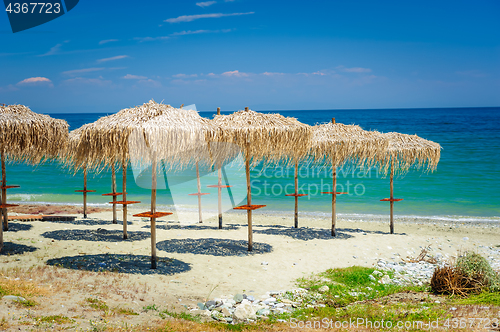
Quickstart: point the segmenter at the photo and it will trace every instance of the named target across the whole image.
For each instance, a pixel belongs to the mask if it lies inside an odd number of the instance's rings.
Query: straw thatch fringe
[[[154,154],[157,160],[162,160],[167,168],[180,168],[198,162],[202,162],[211,165],[220,160],[225,158],[228,151],[222,148],[209,150],[208,142],[225,138],[221,130],[208,120],[203,118],[195,110],[177,109],[169,105],[156,103],[152,101],[134,108],[125,109],[115,114],[101,118],[93,123],[85,125],[71,132],[69,149],[65,163],[71,165],[77,169],[85,167],[99,171],[118,162],[130,162],[140,165],[151,163],[151,159]]]
[[[441,146],[439,144],[429,140],[424,139],[416,135],[410,135],[393,132],[382,134],[389,143],[386,153],[379,156],[378,160],[380,168],[384,174],[387,174],[392,164],[396,173],[401,174],[408,172],[409,168],[414,165],[427,171],[433,171],[435,170],[440,159]]]
[[[216,115],[212,121],[213,124],[223,129],[220,136],[212,138],[217,141],[221,142],[233,142],[239,146],[246,154],[247,147],[249,150],[249,155],[253,165],[255,165],[261,161],[270,162],[282,162],[289,163],[295,160],[299,160],[306,157],[311,143],[312,133],[312,128],[305,124],[301,123],[294,118],[285,117],[279,114],[264,114],[248,110],[242,110],[229,115]]]
[[[51,118],[50,116],[36,113],[32,111],[27,107],[22,105],[10,105],[6,106],[0,106],[0,146],[5,152],[8,159],[16,161],[23,161],[34,164],[38,163],[45,159],[57,157],[63,151],[65,151],[68,143],[68,123],[63,120]]]
[[[328,158],[328,163],[332,163],[336,166],[340,166],[348,161],[353,161],[361,165],[369,167],[377,162],[377,157],[385,153],[388,143],[381,133],[374,131],[366,131],[356,125],[346,125],[339,123],[327,123],[317,125],[313,127],[313,136],[312,145],[310,151],[315,161],[322,161]]]

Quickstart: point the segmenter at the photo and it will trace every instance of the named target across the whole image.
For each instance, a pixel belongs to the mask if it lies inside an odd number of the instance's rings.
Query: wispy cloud
[[[124,76],[121,78],[126,79],[142,80],[146,80],[148,78],[144,76],[143,76],[128,74]]]
[[[164,22],[173,23],[185,22],[189,22],[200,19],[205,18],[219,18],[224,17],[235,16],[250,15],[256,13],[254,12],[247,12],[245,13],[231,13],[227,14],[219,13],[206,14],[190,15],[186,15],[180,16],[176,18],[172,18],[164,20]]]
[[[178,36],[195,34],[210,33],[218,32],[218,30],[197,30],[193,31],[189,30],[188,31],[184,31],[176,32],[173,33],[169,36]]]
[[[127,55],[118,55],[120,56],[116,56],[108,58],[98,59],[97,62],[102,63],[100,62],[105,62],[117,60],[126,58],[130,57]]]
[[[167,36],[153,37],[137,37],[133,39],[140,41],[138,42],[143,42],[161,40],[166,40],[171,38],[172,37],[177,37],[187,35],[199,34],[218,33],[227,33],[232,31],[232,29],[223,29],[219,30],[186,30],[178,32],[175,32]]]
[[[50,79],[43,77],[30,77],[32,78],[27,78],[17,83],[17,85],[27,85],[44,84],[48,84],[49,86],[53,86],[52,82]]]
[[[110,86],[112,85],[112,81],[103,79],[103,77],[95,78],[88,78],[76,77],[74,78],[68,79],[64,81],[63,82],[64,85],[82,85],[80,84],[89,85],[102,87],[106,86]]]
[[[191,75],[181,73],[180,74],[172,75],[172,77],[177,78],[185,78],[198,77],[198,75],[196,74],[189,74]]]
[[[196,5],[203,8],[208,7],[216,3],[216,1],[206,1],[204,2],[200,2],[196,3]]]
[[[73,70],[66,71],[62,72],[62,74],[72,76],[74,76],[85,73],[94,72],[103,70],[106,68],[100,67],[98,68],[89,68]]]
[[[248,74],[243,72],[240,72],[237,70],[233,71],[228,71],[221,74],[222,76],[229,77],[246,77],[250,76]]]
[[[54,46],[47,52],[43,54],[39,55],[41,57],[55,55],[60,53],[62,48],[63,44],[68,42],[69,41],[64,41],[66,42],[57,44]]]
[[[278,76],[285,75],[284,73],[276,72],[266,72],[262,73],[262,75],[267,76]]]
[[[467,71],[460,71],[456,72],[456,74],[462,76],[478,78],[487,76],[486,74],[478,70],[469,70]]]
[[[158,37],[135,37],[134,40],[136,40],[140,42],[154,41],[159,40],[166,40],[172,38],[168,36],[160,36]]]
[[[372,71],[371,69],[367,68],[358,67],[346,68],[343,66],[339,66],[335,69],[337,69],[342,72],[355,73],[367,73]]]
[[[117,39],[110,39],[106,40],[103,40],[99,41],[99,45],[101,45],[106,44],[112,42],[116,42],[120,40]]]

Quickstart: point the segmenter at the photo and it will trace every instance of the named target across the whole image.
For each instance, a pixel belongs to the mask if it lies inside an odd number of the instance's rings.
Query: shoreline
[[[481,216],[439,215],[428,216],[424,215],[408,215],[394,213],[395,222],[402,223],[434,223],[458,225],[470,225],[472,224],[500,226],[500,216],[487,217]],[[40,203],[36,202],[30,203],[12,201],[13,204],[19,204],[18,207],[9,208],[9,215],[22,214],[54,214],[58,213],[83,214],[83,203]],[[338,221],[374,222],[388,222],[389,218],[389,214],[361,214],[337,213]],[[107,203],[87,203],[87,214],[112,211],[111,205]],[[293,210],[279,211],[274,210],[260,211],[253,211],[253,215],[269,216],[272,217],[285,216],[293,218],[294,214]],[[171,206],[161,205],[157,205],[157,209],[171,211],[175,209],[174,215],[188,213],[198,213],[198,207],[177,207],[177,209]],[[299,211],[299,223],[301,218],[310,218],[314,219],[321,218],[326,219],[331,218],[331,213],[321,212]],[[210,217],[216,214],[217,210],[203,209],[202,212]],[[241,214],[245,212],[229,210],[223,211],[223,215]],[[143,210],[148,208],[144,206],[148,204],[140,204],[131,209]],[[116,210],[121,213],[121,207]]]

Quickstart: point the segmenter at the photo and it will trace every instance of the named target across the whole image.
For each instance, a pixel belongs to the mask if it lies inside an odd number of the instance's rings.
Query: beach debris
[[[22,302],[26,301],[26,299],[20,296],[8,295],[4,296],[3,295],[2,299],[7,300],[9,300],[17,302]]]
[[[321,286],[318,290],[318,292],[323,293],[327,292],[328,290],[329,292],[329,286],[325,285],[323,286]]]

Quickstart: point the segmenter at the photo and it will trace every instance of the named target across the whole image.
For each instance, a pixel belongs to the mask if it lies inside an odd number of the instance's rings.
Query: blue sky
[[[255,110],[349,109],[500,106],[500,2],[496,0],[458,1],[262,1],[257,0],[171,1],[102,1],[82,0],[73,10],[59,18],[40,26],[16,34],[12,34],[6,13],[0,13],[0,103],[29,105],[37,113],[102,112],[111,113],[155,99],[176,106],[195,103],[199,110],[237,110],[248,106]]]

